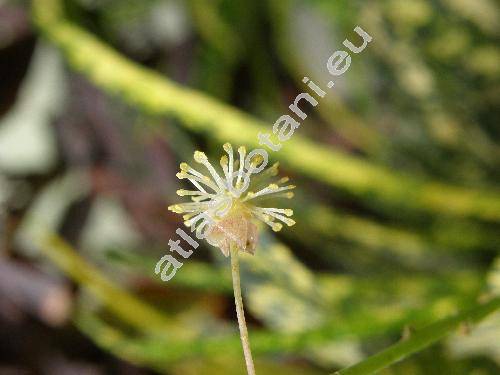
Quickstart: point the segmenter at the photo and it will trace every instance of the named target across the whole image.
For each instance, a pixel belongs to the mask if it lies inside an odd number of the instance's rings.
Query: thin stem
[[[251,351],[247,328],[244,313],[243,303],[242,299],[240,283],[239,258],[238,250],[237,246],[231,244],[231,265],[235,302],[238,322],[240,333],[241,341],[243,349],[247,370],[248,375],[255,375],[255,371]]]
[[[334,375],[362,375],[371,374],[376,372],[399,361],[408,356],[423,349],[441,339],[450,333],[458,327],[462,325],[466,327],[470,324],[478,322],[486,316],[500,308],[500,297],[496,297],[488,302],[474,307],[457,315],[444,319],[428,326],[414,333],[411,333],[409,338],[402,341],[378,353],[355,365],[334,373]]]

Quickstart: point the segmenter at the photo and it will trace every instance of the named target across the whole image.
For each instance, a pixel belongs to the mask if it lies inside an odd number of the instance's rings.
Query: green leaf
[[[485,317],[500,308],[500,298],[497,297],[486,303],[478,305],[455,316],[441,320],[422,329],[416,332],[410,333],[410,337],[401,341],[355,365],[339,371],[333,375],[361,375],[372,374],[401,360],[416,352],[425,348],[441,339],[462,325],[466,326],[480,321]]]

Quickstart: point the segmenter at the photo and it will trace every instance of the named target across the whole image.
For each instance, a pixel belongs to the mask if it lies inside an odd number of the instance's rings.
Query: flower
[[[188,179],[197,190],[178,190],[177,195],[182,196],[191,196],[191,202],[177,204],[169,206],[169,210],[183,215],[184,223],[197,232],[197,238],[206,229],[204,237],[211,244],[221,249],[224,255],[228,257],[231,244],[236,245],[239,249],[254,254],[258,236],[257,227],[255,223],[257,219],[267,224],[275,231],[281,230],[284,224],[291,226],[296,222],[289,217],[293,215],[292,209],[287,209],[257,206],[257,203],[271,197],[293,198],[293,185],[280,186],[288,181],[287,177],[271,181],[278,173],[278,162],[266,169],[267,155],[264,150],[256,150],[247,154],[244,145],[238,148],[239,159],[235,160],[232,145],[227,143],[222,146],[228,155],[221,156],[220,163],[223,173],[222,177],[212,165],[204,153],[199,151],[194,152],[194,158],[197,163],[204,165],[209,172],[210,177],[203,174],[194,169],[186,163],[179,164],[181,171],[176,175],[180,179]]]

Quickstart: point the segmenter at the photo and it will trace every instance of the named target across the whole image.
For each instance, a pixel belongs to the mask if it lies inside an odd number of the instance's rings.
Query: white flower
[[[253,219],[258,219],[267,224],[275,231],[281,230],[284,223],[291,227],[296,222],[290,218],[293,214],[292,209],[287,209],[257,206],[259,202],[271,197],[293,198],[293,192],[288,191],[296,187],[292,185],[280,186],[288,181],[287,176],[273,182],[269,181],[278,174],[278,162],[265,170],[263,164],[267,162],[260,153],[254,153],[247,154],[244,146],[238,148],[239,159],[235,160],[232,147],[228,142],[223,147],[227,154],[221,157],[220,163],[223,173],[219,174],[209,161],[203,152],[197,151],[193,154],[195,161],[205,166],[210,176],[205,175],[192,168],[186,163],[181,163],[180,167],[181,171],[176,175],[180,179],[188,179],[197,190],[181,190],[177,191],[178,196],[191,196],[191,202],[172,205],[168,209],[176,213],[184,213],[185,224],[200,233],[206,225],[210,224],[206,232],[206,237],[209,243],[220,248],[224,255],[228,256],[231,243],[235,244],[239,249],[253,254],[257,241],[257,229]]]

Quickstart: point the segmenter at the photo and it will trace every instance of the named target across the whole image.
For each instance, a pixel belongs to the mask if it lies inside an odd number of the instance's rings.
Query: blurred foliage
[[[1,91],[0,146],[0,243],[4,258],[22,260],[51,277],[63,275],[75,285],[75,309],[69,321],[103,350],[144,369],[173,374],[244,373],[233,308],[228,260],[209,246],[199,247],[167,285],[154,276],[154,263],[167,251],[167,243],[181,222],[165,210],[181,184],[174,178],[179,161],[190,161],[194,149],[203,149],[216,158],[223,142],[258,147],[257,133],[267,131],[303,88],[304,75],[319,83],[327,81],[326,61],[358,24],[373,36],[373,42],[353,60],[350,68],[279,152],[272,155],[299,188],[292,203],[298,225],[277,235],[263,231],[255,257],[242,256],[242,285],[246,308],[250,316],[250,336],[258,373],[317,374],[348,366],[389,347],[360,365],[379,369],[402,357],[430,344],[458,326],[470,333],[460,333],[381,373],[494,374],[500,370],[499,313],[474,326],[470,323],[498,305],[498,299],[476,307],[482,297],[499,295],[500,203],[500,129],[498,125],[500,102],[500,8],[491,0],[346,1],[312,0],[249,1],[241,0],[105,0],[33,0],[30,9],[25,2],[0,2],[0,57],[13,62],[0,67],[7,80]]]

